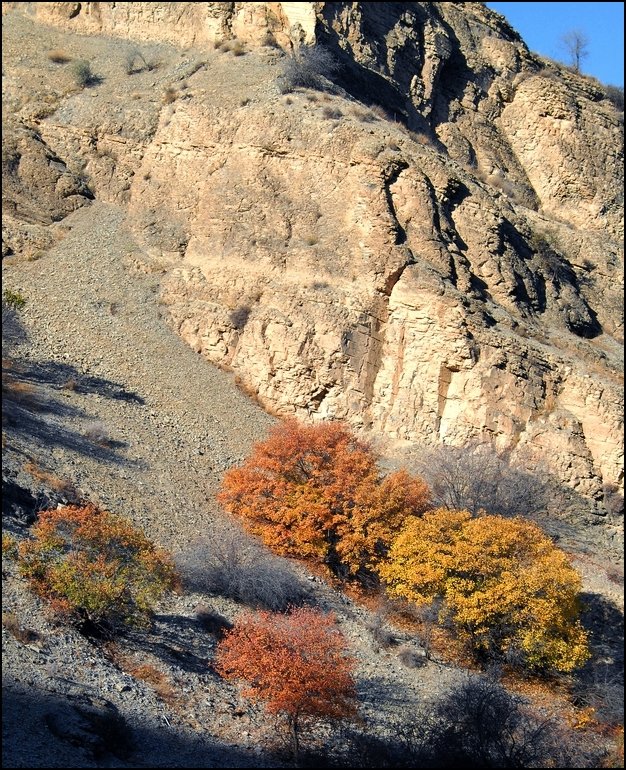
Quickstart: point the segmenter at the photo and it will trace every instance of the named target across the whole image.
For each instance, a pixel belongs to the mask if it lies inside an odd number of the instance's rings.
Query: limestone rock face
[[[512,452],[530,468],[541,464],[585,496],[599,499],[602,483],[623,484],[622,393],[623,127],[599,84],[535,57],[501,17],[477,3],[38,3],[31,9],[37,18],[63,29],[205,47],[207,67],[193,73],[188,90],[174,102],[141,110],[107,95],[91,131],[85,132],[87,98],[62,108],[41,125],[42,136],[56,149],[85,160],[98,197],[127,204],[131,222],[149,254],[166,267],[162,296],[174,328],[205,358],[234,372],[268,409],[306,419],[345,419],[364,433],[386,438],[390,447],[483,439]],[[314,41],[330,50],[339,64],[332,94],[299,90],[285,97],[277,87],[281,53],[267,47],[268,37],[284,50]],[[250,54],[237,58],[218,55],[211,43],[231,36],[244,42]],[[115,155],[112,164],[86,140],[96,134],[97,148]]]
[[[8,120],[2,147],[2,196],[3,218],[2,248],[3,256],[20,253],[30,256],[50,245],[52,236],[47,226],[61,220],[71,212],[88,203],[93,196],[85,181],[68,167],[46,144],[38,133],[21,122]]]

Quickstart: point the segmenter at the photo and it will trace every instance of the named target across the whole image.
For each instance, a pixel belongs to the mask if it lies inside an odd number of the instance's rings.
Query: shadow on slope
[[[191,736],[164,722],[150,724],[149,716],[142,720],[142,725],[131,724],[112,702],[84,691],[77,695],[65,695],[45,690],[30,688],[15,682],[5,682],[3,688],[3,767],[53,767],[72,768],[97,767],[188,767],[192,768],[229,767],[278,767],[276,763],[266,764],[257,754],[221,742],[205,733]]]
[[[595,719],[610,724],[623,724],[624,706],[624,613],[613,603],[601,595],[592,593],[582,593],[583,610],[581,618],[583,624],[589,633],[589,642],[592,657],[577,675],[574,690],[575,699],[580,706],[595,708]]]

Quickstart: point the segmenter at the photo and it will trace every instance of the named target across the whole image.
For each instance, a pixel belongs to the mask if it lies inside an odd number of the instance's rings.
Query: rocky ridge
[[[598,83],[535,58],[505,21],[479,3],[353,4],[234,3],[169,4],[41,3],[30,9],[36,19],[76,33],[205,46],[182,60],[170,82],[177,95],[171,103],[121,101],[106,83],[65,100],[39,126],[42,140],[62,158],[80,159],[98,199],[127,204],[135,233],[151,255],[164,261],[163,300],[181,337],[213,363],[233,370],[267,409],[305,419],[344,419],[367,434],[387,437],[388,447],[486,440],[512,452],[528,468],[543,462],[550,472],[588,498],[600,501],[602,484],[623,485],[621,361],[622,317],[622,125]],[[326,46],[340,65],[326,94],[302,89],[287,97],[278,92],[281,51],[290,49],[305,41]],[[235,59],[209,48],[210,42],[236,38],[251,52]],[[160,81],[153,71],[132,75],[137,92]],[[382,104],[388,119],[367,109]]]

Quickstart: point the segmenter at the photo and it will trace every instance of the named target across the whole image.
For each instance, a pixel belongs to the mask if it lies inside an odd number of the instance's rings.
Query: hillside
[[[508,452],[516,468],[541,473],[553,496],[537,518],[570,553],[582,575],[594,658],[550,707],[576,723],[583,689],[606,723],[615,723],[614,697],[623,682],[623,567],[620,495],[623,491],[623,200],[623,122],[600,84],[533,55],[503,19],[478,3],[347,4],[339,3],[3,3],[3,288],[26,300],[4,341],[3,528],[22,538],[39,508],[84,498],[129,517],[184,564],[199,544],[219,539],[224,515],[214,498],[225,470],[241,462],[280,415],[315,422],[340,418],[373,442],[390,467],[441,443],[462,446],[479,439]],[[6,767],[276,767],[291,762],[272,723],[209,668],[216,641],[197,618],[201,604],[234,620],[242,604],[194,587],[160,605],[154,627],[106,648],[54,622],[7,564],[3,576],[4,610],[33,635],[15,634],[15,622],[3,622]],[[384,751],[400,722],[468,676],[453,660],[408,667],[399,651],[421,652],[415,630],[395,625],[370,597],[347,596],[300,562],[283,561],[280,568],[323,609],[334,609],[358,660],[357,683],[362,723],[353,735],[320,731],[316,755],[347,767],[369,734]],[[311,87],[300,86],[285,65],[290,50],[301,42],[322,45],[334,58],[303,65]],[[141,662],[162,672],[161,688],[130,674]],[[397,643],[380,645],[374,630],[381,619]],[[91,75],[81,84],[75,64],[89,61]],[[601,754],[607,747],[594,733],[588,740]]]

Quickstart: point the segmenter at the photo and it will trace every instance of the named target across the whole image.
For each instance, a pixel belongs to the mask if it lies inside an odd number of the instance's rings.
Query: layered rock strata
[[[115,149],[113,167],[89,147],[89,133],[76,125],[77,108],[60,110],[41,124],[42,137],[57,151],[86,159],[97,197],[128,203],[130,217],[148,252],[166,268],[162,299],[179,334],[212,362],[231,369],[268,409],[306,419],[344,419],[365,433],[385,437],[391,445],[461,443],[478,438],[510,450],[528,465],[542,464],[582,494],[598,498],[603,483],[623,484],[621,344],[622,338],[623,127],[600,84],[533,56],[503,18],[476,3],[38,3],[30,10],[42,21],[79,32],[206,47],[208,62],[189,76],[189,92],[149,116],[127,103],[120,114],[101,109],[96,145]],[[267,43],[289,50],[314,41],[332,52],[339,66],[326,93],[301,89],[286,97],[280,93],[281,54]],[[236,37],[251,53],[227,60],[214,52],[213,42]]]

